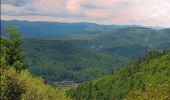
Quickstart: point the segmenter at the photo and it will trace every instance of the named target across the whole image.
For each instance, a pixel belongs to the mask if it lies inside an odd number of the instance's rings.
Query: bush
[[[65,92],[60,89],[56,87],[53,87],[49,85],[43,83],[43,79],[35,77],[32,77],[28,71],[29,70],[24,70],[20,73],[16,72],[16,70],[12,68],[7,69],[9,70],[4,70],[1,76],[1,100],[67,100],[71,99],[67,96],[66,96]]]
[[[147,86],[145,90],[146,91],[141,91],[137,90],[129,92],[129,93],[126,98],[125,100],[169,100],[170,96],[170,85],[168,84],[161,84],[163,85],[159,85],[155,87],[151,86]]]
[[[20,81],[18,81],[19,75],[20,74],[16,73],[16,71],[11,68],[8,70],[4,70],[4,71],[1,75],[1,97],[0,99],[3,100],[19,100],[21,99],[21,95],[25,93],[25,91],[24,84]]]

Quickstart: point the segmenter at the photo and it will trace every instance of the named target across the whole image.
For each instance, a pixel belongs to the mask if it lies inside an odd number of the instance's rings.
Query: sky
[[[1,19],[4,20],[18,20],[39,21],[61,22],[92,22],[100,24],[119,24],[128,25],[126,24],[135,25],[156,26],[166,27],[170,27],[170,0],[1,0]]]

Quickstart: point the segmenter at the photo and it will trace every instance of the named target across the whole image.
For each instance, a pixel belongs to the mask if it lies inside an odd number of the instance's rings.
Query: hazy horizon
[[[159,26],[149,25],[151,26],[144,25],[130,24],[103,24],[92,22],[66,22],[52,21],[35,21],[25,20],[21,20],[13,19],[15,20],[11,19],[4,19],[0,21],[10,21],[8,22],[13,21],[18,21],[23,22],[21,21],[25,22],[23,21],[28,22],[38,22],[51,23],[67,23],[65,24],[69,23],[67,24],[76,23],[90,23],[88,24],[92,23],[90,24],[104,25],[109,25],[122,26],[131,26],[134,27],[132,26],[137,27],[144,27],[148,28],[159,29],[170,28],[170,26],[165,27],[167,26]]]

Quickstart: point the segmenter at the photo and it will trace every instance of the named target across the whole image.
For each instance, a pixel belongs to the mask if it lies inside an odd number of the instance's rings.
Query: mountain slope
[[[29,40],[25,40],[25,44],[23,46],[24,50],[26,51],[28,56],[27,59],[31,61],[32,63],[32,67],[30,67],[30,70],[33,75],[36,75],[41,76],[48,81],[52,81],[73,80],[79,82],[90,80],[105,74],[111,73],[111,72],[119,67],[120,67],[127,63],[129,60],[123,57],[118,56],[107,53],[101,52],[92,52],[78,46],[76,46],[66,41],[54,40],[49,40],[31,39],[27,39]]]
[[[152,86],[153,88],[161,85],[168,85],[168,87],[164,89],[169,90],[170,90],[170,73],[169,75],[170,69],[170,52],[164,53],[166,52],[161,53],[157,52],[151,52],[150,54],[144,57],[139,59],[137,63],[132,64],[125,68],[117,71],[112,75],[108,75],[104,77],[97,79],[79,86],[77,89],[73,90],[70,91],[71,96],[77,100],[83,99],[84,100],[117,100],[124,99],[129,92],[134,90],[138,90],[143,92],[147,92],[147,89],[145,89],[149,86]],[[131,96],[130,93],[128,98],[132,97]],[[169,96],[167,91],[167,95],[164,97]]]
[[[154,49],[155,50],[169,50],[170,48],[170,33],[169,29],[162,29],[158,30],[142,27],[131,27],[129,28],[119,29],[103,32],[97,33],[92,35],[86,34],[82,35],[82,34],[77,35],[73,35],[67,38],[69,40],[73,43],[77,45],[83,46],[93,50],[102,51],[107,51],[112,53],[115,54],[131,58],[132,59],[138,58],[140,56],[145,54],[149,51]]]

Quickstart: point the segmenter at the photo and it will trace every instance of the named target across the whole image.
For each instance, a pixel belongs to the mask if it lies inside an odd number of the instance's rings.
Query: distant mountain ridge
[[[90,33],[92,33],[102,31],[110,30],[114,28],[121,28],[122,26],[105,25],[100,25],[93,23],[82,23],[84,22],[78,23],[68,23],[52,22],[34,22],[24,21],[20,21],[14,20],[9,22],[11,23],[18,26],[20,31],[22,32],[25,37],[37,38],[41,37],[45,38],[43,37],[61,36],[73,34]],[[5,20],[1,21],[1,27],[3,27],[9,23],[8,21],[3,21]]]
[[[23,34],[25,38],[54,38],[67,35],[78,34],[86,33],[87,34],[92,34],[98,32],[108,31],[114,29],[120,29],[130,27],[140,27],[142,26],[134,25],[103,25],[92,23],[83,22],[75,23],[68,23],[54,22],[50,22],[36,21],[38,22],[25,21],[13,20],[11,21],[1,20],[1,33],[3,33],[4,32],[3,27],[7,25],[9,23],[11,23],[19,27],[19,29]]]

